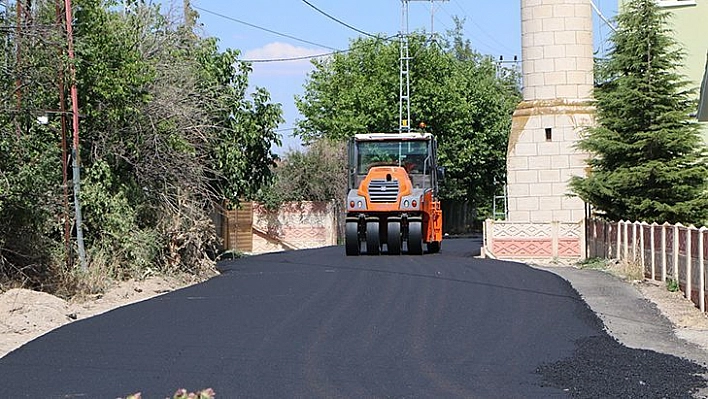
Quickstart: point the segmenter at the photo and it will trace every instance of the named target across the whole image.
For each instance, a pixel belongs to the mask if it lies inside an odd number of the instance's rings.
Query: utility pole
[[[58,71],[58,83],[59,105],[61,129],[62,161],[62,182],[63,194],[64,216],[64,235],[65,259],[67,270],[69,270],[73,264],[73,260],[71,246],[71,229],[69,213],[68,171],[67,123],[66,101],[65,94],[65,83],[63,67],[59,64]],[[56,20],[56,25],[59,30],[63,30],[62,25],[63,25],[61,0],[56,0],[55,4]],[[63,50],[59,47],[58,51],[60,59],[61,58]]]
[[[399,85],[399,133],[411,132],[410,121],[410,61],[411,59],[409,51],[409,3],[412,1],[426,1],[431,3],[431,35],[434,35],[434,22],[435,2],[450,1],[448,0],[401,0],[402,4],[401,29],[400,38],[400,62]]]
[[[64,0],[65,10],[69,65],[71,84],[70,94],[72,105],[73,146],[72,153],[74,197],[77,238],[79,258],[82,271],[86,272],[88,270],[84,245],[82,226],[82,220],[81,209],[79,200],[80,184],[80,170],[79,127],[78,91],[76,83],[75,57],[73,43],[73,30],[72,25],[73,21],[71,0]]]

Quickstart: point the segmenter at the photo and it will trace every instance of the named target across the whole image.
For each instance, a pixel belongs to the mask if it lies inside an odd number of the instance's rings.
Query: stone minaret
[[[587,155],[574,150],[574,146],[586,126],[592,123],[593,109],[590,105],[593,85],[593,50],[591,5],[589,0],[521,0],[523,99],[514,112],[507,156],[508,220],[527,222],[577,222],[584,218],[584,203],[577,197],[569,197],[568,181],[572,175],[584,175]]]

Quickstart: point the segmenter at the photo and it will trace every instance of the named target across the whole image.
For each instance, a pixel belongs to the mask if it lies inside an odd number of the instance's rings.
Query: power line
[[[287,34],[279,32],[263,27],[244,21],[222,14],[196,6],[192,6],[193,8],[206,13],[211,14],[230,21],[238,23],[257,29],[276,35],[298,41],[304,43],[320,47],[329,49],[335,51],[339,51],[339,49],[328,46],[303,39]]]
[[[348,49],[344,50],[339,50],[331,52],[312,55],[292,57],[277,58],[267,59],[262,59],[240,60],[241,62],[258,63],[286,62],[296,61],[330,56],[338,54],[344,54],[350,52],[356,48],[357,43],[352,43]],[[380,41],[390,41],[394,38],[399,36],[397,35],[393,35],[388,37],[375,37],[377,43]]]
[[[256,63],[282,62],[298,61],[329,56],[337,54],[342,53],[348,52],[350,50],[345,50],[341,51],[335,51],[327,53],[323,53],[319,54],[302,56],[281,58],[265,59],[240,60],[241,62]]]
[[[502,43],[497,40],[494,36],[490,34],[476,22],[473,18],[469,17],[469,14],[459,2],[458,0],[453,0],[460,10],[462,11],[466,18],[469,18],[473,24],[486,36],[491,39],[491,40],[502,48],[512,53],[515,52]]]
[[[467,26],[463,26],[465,33],[472,36],[473,41],[472,43],[476,50],[481,53],[486,52],[493,54],[499,52],[494,47],[486,42],[481,40],[480,39],[479,35],[472,35]],[[446,8],[441,9],[451,18],[455,18]],[[452,30],[452,29],[441,21],[448,29],[448,30]],[[465,16],[463,20],[467,20],[469,17]]]
[[[449,25],[442,19],[438,16],[438,14],[431,11],[432,13],[432,17],[430,22],[431,24],[431,31],[429,34],[431,38],[432,38],[439,35],[433,31],[434,28],[433,21],[434,20],[443,25],[447,30],[451,29]],[[423,2],[419,2],[418,6],[421,8],[426,7],[421,3]],[[444,10],[444,9],[441,4],[440,8]],[[433,7],[435,6],[430,6]]]
[[[297,128],[295,127],[291,127],[287,128],[282,128],[274,130],[274,132],[278,132],[293,131]]]
[[[617,32],[617,31],[616,27],[612,25],[610,21],[605,17],[601,11],[597,6],[593,0],[590,1],[590,2],[593,8],[597,14],[606,25],[615,32]]]
[[[330,19],[344,26],[361,34],[374,38],[378,38],[378,36],[367,32],[357,28],[327,13],[306,0],[301,1],[318,12]]]

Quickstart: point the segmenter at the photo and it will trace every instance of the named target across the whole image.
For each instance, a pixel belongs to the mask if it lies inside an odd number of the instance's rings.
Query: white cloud
[[[242,59],[247,60],[274,60],[306,57],[328,53],[328,50],[317,48],[309,48],[294,46],[286,43],[278,42],[272,42],[260,48],[249,50],[244,53]],[[264,77],[269,76],[303,76],[309,72],[312,68],[309,58],[296,60],[272,62],[253,62],[253,73]]]
[[[260,48],[246,51],[244,55],[244,59],[254,60],[259,59],[269,59],[292,58],[316,55],[325,53],[328,51],[322,49],[316,48],[315,49],[295,46],[286,43],[278,42],[272,42]]]

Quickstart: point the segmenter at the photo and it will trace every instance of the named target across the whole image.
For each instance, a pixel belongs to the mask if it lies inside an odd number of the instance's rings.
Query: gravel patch
[[[633,398],[691,398],[708,385],[702,375],[708,371],[705,367],[677,357],[647,350],[631,349],[621,344],[608,335],[585,338],[576,342],[577,348],[573,357],[557,362],[541,366],[537,369],[545,385],[562,389],[573,398],[606,398],[610,397]]]
[[[604,325],[605,335],[587,338],[576,342],[576,350],[572,357],[553,363],[543,365],[537,369],[545,385],[563,389],[572,398],[596,398],[611,397],[634,398],[708,398],[708,317],[679,292],[669,292],[663,283],[649,280],[637,281],[628,280],[612,270],[594,270],[563,266],[540,266],[533,266],[554,273],[568,280]]]

